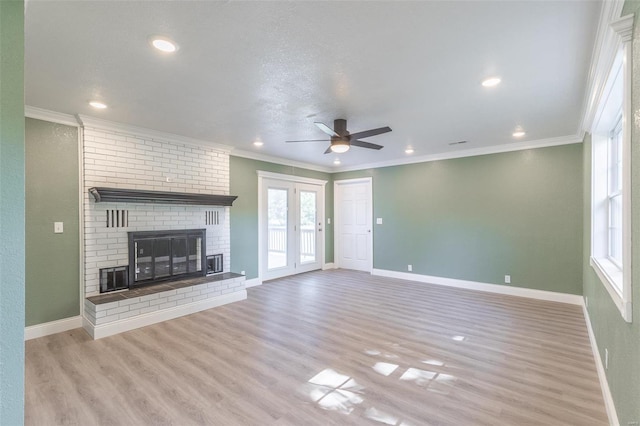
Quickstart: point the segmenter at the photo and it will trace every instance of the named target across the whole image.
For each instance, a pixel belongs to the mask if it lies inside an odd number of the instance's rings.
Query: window
[[[608,144],[608,195],[607,193],[609,227],[608,232],[608,257],[618,268],[623,269],[623,198],[622,194],[623,174],[622,118],[620,113],[614,129],[610,133]],[[618,288],[619,292],[623,289]]]
[[[630,42],[622,42],[619,46],[600,96],[592,130],[592,216],[591,265],[626,321],[631,322],[631,286],[630,261],[631,257],[630,154],[630,130],[629,126],[630,108],[630,72],[628,59]]]

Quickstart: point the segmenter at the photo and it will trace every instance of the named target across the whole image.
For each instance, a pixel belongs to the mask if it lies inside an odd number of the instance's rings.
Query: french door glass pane
[[[268,269],[283,267],[287,266],[287,253],[288,249],[287,245],[288,201],[288,189],[283,189],[269,188],[267,197],[268,207],[268,215],[267,219],[268,225]]]
[[[316,231],[317,209],[316,192],[304,191],[300,191],[300,263],[315,262],[316,258]]]

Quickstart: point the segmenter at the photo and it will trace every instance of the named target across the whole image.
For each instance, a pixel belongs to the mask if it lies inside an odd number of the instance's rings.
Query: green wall
[[[24,279],[24,146],[24,1],[0,1],[0,98],[0,425],[21,425],[24,420],[24,327],[25,322]]]
[[[333,186],[330,174],[326,173],[261,161],[232,156],[230,156],[230,194],[239,196],[231,209],[231,269],[235,272],[245,271],[248,280],[258,276],[258,170],[283,174],[319,179],[328,181],[325,187],[325,224],[323,232],[325,232],[325,263],[333,262],[333,225],[326,225],[326,218],[333,218]]]
[[[640,124],[637,120],[632,123],[631,161],[632,165],[632,239],[633,243],[632,260],[633,323],[626,323],[611,298],[589,263],[591,231],[590,227],[591,213],[590,203],[591,167],[591,140],[588,135],[584,144],[584,241],[583,258],[584,294],[588,299],[588,311],[602,360],[606,348],[609,352],[609,365],[606,375],[621,425],[636,424],[640,421],[640,242]],[[632,111],[640,111],[640,74],[639,70],[640,60],[640,2],[632,2],[626,1],[622,16],[635,12],[633,45]]]
[[[496,284],[503,284],[505,275],[511,275],[511,286],[582,295],[582,144],[569,145],[398,166],[333,174],[334,181],[366,176],[373,177],[373,202],[374,218],[383,218],[383,225],[374,225],[374,268],[403,272],[412,264],[414,273],[418,274]]]
[[[79,315],[79,269],[80,265],[79,238],[79,197],[78,128],[32,119],[26,119],[25,127],[26,153],[26,261],[29,266],[26,271],[26,326],[49,322]],[[56,235],[53,231],[54,222],[64,222],[64,232]]]

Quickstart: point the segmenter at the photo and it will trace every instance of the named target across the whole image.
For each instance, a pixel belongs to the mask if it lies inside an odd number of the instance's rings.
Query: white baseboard
[[[598,376],[609,421],[611,426],[619,426],[619,422],[612,395],[608,383],[603,362],[602,361],[595,336],[591,324],[589,313],[584,303],[582,304],[583,310],[593,354],[595,360]]]
[[[63,319],[45,323],[26,327],[24,335],[25,337],[25,341],[58,333],[81,327],[83,326],[82,317],[80,316],[71,317]]]
[[[322,270],[336,269],[336,267],[334,263],[325,263],[322,268]]]
[[[262,280],[259,278],[253,278],[255,279],[251,279],[245,280],[245,288],[248,288],[262,285]]]
[[[100,325],[95,325],[86,318],[83,318],[83,326],[93,339],[98,339],[164,321],[176,318],[230,303],[247,299],[246,289],[241,291],[232,293],[194,302],[187,304],[160,311],[153,312]]]
[[[402,272],[378,269],[372,269],[372,275],[388,277],[439,285],[489,292],[536,299],[579,305],[583,305],[583,298],[579,295],[567,294],[534,289],[514,287],[509,286],[470,281]]]

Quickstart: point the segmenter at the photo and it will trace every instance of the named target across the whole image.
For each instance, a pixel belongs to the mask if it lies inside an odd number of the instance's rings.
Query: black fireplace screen
[[[206,272],[206,266],[205,229],[197,229],[193,230],[159,231],[129,232],[129,272],[130,278],[129,282],[131,287],[150,284],[157,282],[192,276],[203,276]]]

